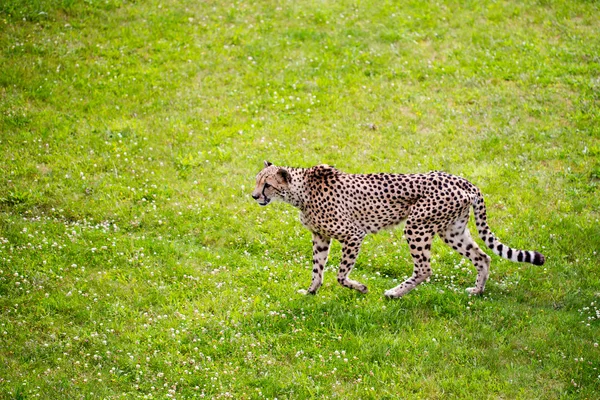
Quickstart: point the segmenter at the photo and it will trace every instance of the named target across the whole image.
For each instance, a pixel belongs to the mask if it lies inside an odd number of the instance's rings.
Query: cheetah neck
[[[284,167],[290,173],[291,177],[291,182],[289,186],[289,190],[286,194],[284,198],[285,202],[294,206],[302,210],[306,202],[304,186],[304,181],[305,173],[306,169],[300,168],[294,168]]]

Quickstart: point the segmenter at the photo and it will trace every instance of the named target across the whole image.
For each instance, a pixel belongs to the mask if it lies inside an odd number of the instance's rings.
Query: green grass
[[[597,398],[600,388],[600,38],[600,5],[593,1],[352,2],[294,1],[223,2],[174,0],[152,1],[6,0],[0,6],[0,397],[7,398],[339,398],[344,399],[469,398]],[[512,263],[494,256],[485,297],[469,297],[464,290],[476,280],[473,267],[436,239],[433,248],[434,278],[401,300],[385,301],[382,293],[412,272],[409,252],[399,230],[368,237],[352,275],[369,286],[370,294],[361,295],[336,285],[334,272],[341,248],[335,243],[323,287],[315,297],[297,293],[311,282],[311,244],[292,207],[281,203],[260,209],[249,196],[264,158],[279,165],[308,166],[326,162],[348,172],[423,172],[436,169],[465,176],[486,194],[490,226],[506,245],[544,252],[548,262],[542,267]]]

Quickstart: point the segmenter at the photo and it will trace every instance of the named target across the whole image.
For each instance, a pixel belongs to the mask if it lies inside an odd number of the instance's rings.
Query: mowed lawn
[[[0,1],[0,399],[36,399],[199,398],[276,399],[598,399],[600,395],[600,3],[593,1],[390,1],[4,0]],[[471,297],[464,290],[475,283],[475,268],[436,238],[433,245],[433,278],[400,300],[386,300],[382,293],[412,274],[412,262],[401,229],[367,237],[352,276],[370,287],[366,295],[338,286],[334,274],[340,259],[340,244],[334,244],[322,289],[313,297],[298,293],[310,284],[312,264],[311,235],[299,223],[297,210],[282,202],[261,208],[249,197],[264,159],[279,165],[305,167],[325,163],[352,173],[383,172],[410,173],[442,170],[468,178],[486,195],[490,227],[505,245],[544,253],[548,261],[542,266],[512,263],[492,254],[491,274],[484,296]]]

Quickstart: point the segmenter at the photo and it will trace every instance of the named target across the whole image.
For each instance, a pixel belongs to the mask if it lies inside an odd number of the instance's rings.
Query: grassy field
[[[4,0],[0,2],[0,399],[180,398],[291,399],[433,399],[462,398],[522,399],[598,399],[600,386],[600,3],[593,1],[359,1],[47,0]],[[298,294],[311,283],[311,234],[300,225],[295,208],[282,203],[260,208],[249,195],[265,158],[278,165],[306,167],[326,162],[348,172],[424,172],[436,169],[463,176],[479,186],[486,196],[490,226],[506,245],[543,252],[548,262],[542,267],[513,263],[494,256],[485,296],[469,297],[464,290],[475,281],[475,269],[438,239],[433,242],[433,279],[402,299],[388,302],[382,293],[413,272],[410,257],[401,229],[368,237],[352,274],[371,289],[366,296],[339,286],[334,278],[341,246],[334,244],[323,287],[315,297]]]

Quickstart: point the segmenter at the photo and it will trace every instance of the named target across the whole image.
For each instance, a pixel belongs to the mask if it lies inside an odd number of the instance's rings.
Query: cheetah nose
[[[254,194],[252,194],[252,198],[256,200],[261,196]]]

